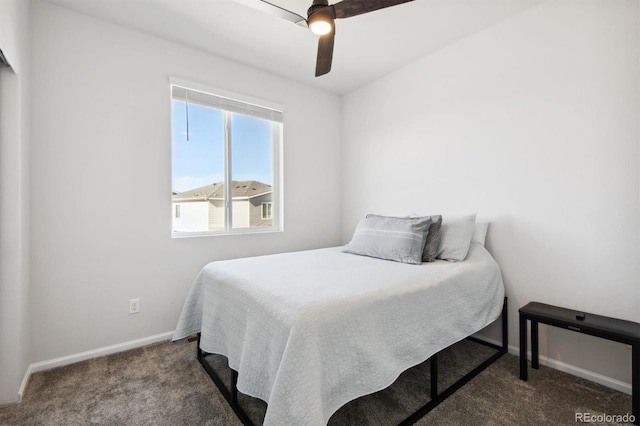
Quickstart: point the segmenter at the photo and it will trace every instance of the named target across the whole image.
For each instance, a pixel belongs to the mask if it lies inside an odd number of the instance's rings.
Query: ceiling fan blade
[[[409,2],[414,0],[344,0],[333,5],[336,18],[347,18],[385,8],[398,5],[404,3]]]
[[[306,27],[306,19],[299,15],[270,2],[262,0],[234,0],[237,2],[261,11],[265,12],[283,19]]]
[[[333,52],[334,48],[335,31],[332,31],[326,35],[320,36],[318,46],[317,60],[316,67],[316,71],[315,76],[317,77],[328,73],[331,69]]]

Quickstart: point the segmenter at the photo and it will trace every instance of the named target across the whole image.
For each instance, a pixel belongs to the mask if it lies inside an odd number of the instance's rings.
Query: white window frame
[[[282,153],[284,126],[282,117],[280,126],[272,126],[272,165],[273,175],[272,192],[272,226],[264,227],[232,228],[232,216],[233,212],[232,199],[232,185],[225,185],[225,229],[216,231],[200,231],[196,232],[174,231],[172,217],[171,234],[172,238],[249,234],[283,232],[284,228],[283,200],[282,191],[283,186]],[[284,107],[278,104],[193,82],[178,78],[172,77],[169,80],[169,97],[170,113],[173,96],[173,86],[178,86],[193,91],[208,94],[253,106],[274,110],[284,116]],[[231,182],[232,173],[231,166],[232,154],[230,150],[229,129],[230,124],[228,118],[229,114],[222,108],[217,108],[225,111],[225,182]],[[172,176],[173,166],[170,171]]]

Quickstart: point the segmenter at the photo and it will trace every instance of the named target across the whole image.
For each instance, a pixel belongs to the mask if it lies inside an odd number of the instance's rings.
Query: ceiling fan
[[[334,45],[335,31],[335,19],[343,19],[412,1],[414,0],[344,0],[329,6],[328,0],[314,0],[307,12],[307,19],[290,11],[264,0],[252,0],[250,3],[243,1],[253,7],[267,12],[294,23],[308,26],[313,33],[320,36],[319,40],[315,76],[317,77],[328,73],[331,69]]]

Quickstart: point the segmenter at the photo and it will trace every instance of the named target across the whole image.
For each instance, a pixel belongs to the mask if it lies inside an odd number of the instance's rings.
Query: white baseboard
[[[582,368],[540,355],[539,360],[540,364],[599,384],[630,395],[632,394],[632,388],[631,384],[596,373]],[[503,342],[481,336],[476,334],[477,338],[496,345],[501,346]],[[518,356],[520,355],[519,346],[508,345],[508,353]],[[528,359],[531,360],[531,352],[527,351]]]
[[[28,367],[19,389],[18,394],[18,403],[22,402],[23,396],[29,381],[30,377],[32,373],[32,364],[28,366]]]
[[[58,358],[53,359],[30,364],[26,372],[19,390],[19,400],[21,401],[29,379],[31,374],[37,372],[46,370],[94,358],[124,351],[171,339],[174,333],[173,330],[169,332],[163,333],[130,341],[91,350]]]

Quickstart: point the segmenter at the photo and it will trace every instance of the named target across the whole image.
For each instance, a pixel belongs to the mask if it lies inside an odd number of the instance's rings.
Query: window
[[[173,209],[172,236],[180,236],[256,232],[280,230],[282,215],[280,189],[281,164],[280,157],[283,129],[281,108],[262,101],[257,101],[240,95],[224,93],[187,83],[172,81],[171,87],[172,119],[172,202]]]
[[[268,219],[272,219],[272,202],[263,202],[262,205],[262,218],[263,220]]]

